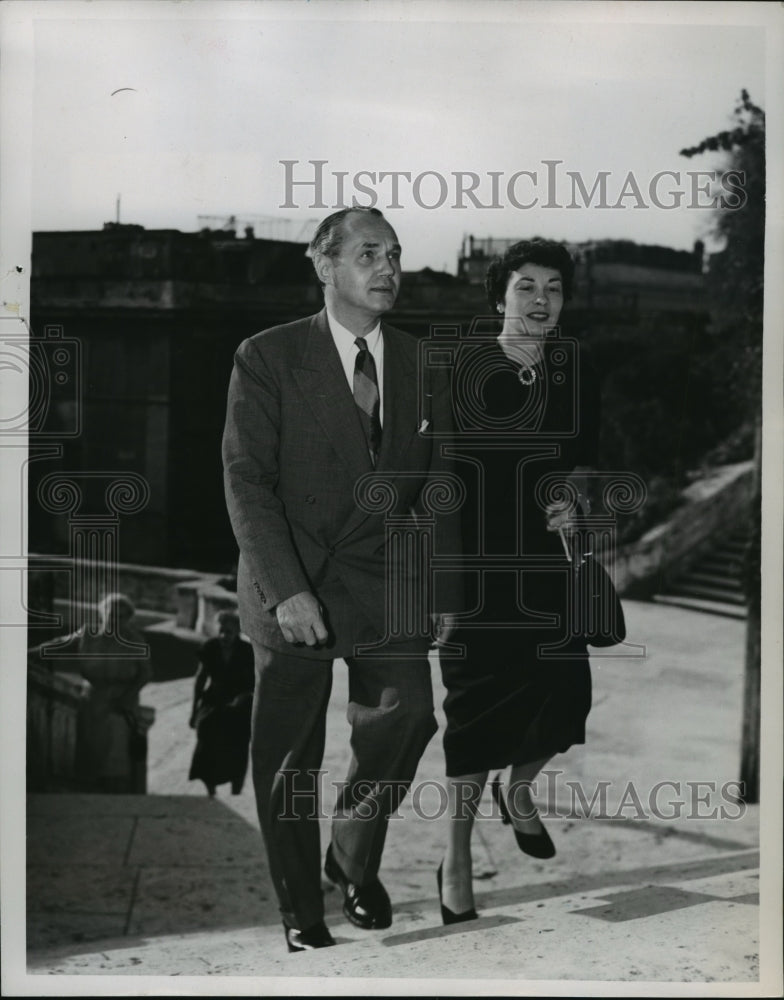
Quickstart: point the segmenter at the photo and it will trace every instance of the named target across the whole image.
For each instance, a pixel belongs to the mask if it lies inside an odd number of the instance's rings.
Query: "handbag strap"
[[[575,570],[579,569],[586,562],[588,557],[593,555],[593,550],[581,550],[580,555],[579,562],[576,562],[573,539],[579,532],[579,527],[575,532],[572,538],[567,537],[564,527],[560,526],[558,531],[566,557]]]

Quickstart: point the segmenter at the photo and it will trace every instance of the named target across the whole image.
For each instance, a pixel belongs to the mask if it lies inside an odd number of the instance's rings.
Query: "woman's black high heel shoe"
[[[437,881],[442,921],[444,925],[449,925],[471,920],[478,919],[478,914],[474,908],[459,913],[455,913],[443,904],[442,897],[442,875],[443,863],[442,861],[437,870]]]
[[[546,859],[553,857],[556,853],[555,847],[544,826],[539,834],[528,834],[518,831],[513,825],[513,830],[518,847],[525,853],[535,858]],[[491,794],[498,806],[501,813],[503,823],[512,825],[511,820],[503,795],[498,777],[490,783]]]

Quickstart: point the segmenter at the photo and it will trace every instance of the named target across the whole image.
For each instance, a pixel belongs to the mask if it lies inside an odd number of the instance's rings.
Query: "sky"
[[[377,174],[371,187],[402,241],[404,268],[454,269],[464,235],[515,237],[538,235],[564,239],[621,238],[688,249],[706,235],[711,219],[704,195],[693,195],[688,171],[720,168],[716,156],[687,160],[678,151],[727,126],[742,87],[765,106],[764,30],[751,26],[674,23],[673,5],[632,5],[649,11],[649,24],[618,17],[629,5],[506,3],[343,3],[185,4],[53,4],[34,23],[32,222],[34,230],[95,229],[116,218],[118,194],[121,221],[156,228],[199,229],[199,216],[262,216],[291,220],[274,233],[296,239],[334,206],[364,196],[352,181],[360,170]],[[568,172],[579,173],[589,192],[601,170],[607,172],[607,209],[578,196],[568,210],[572,190]],[[312,160],[324,160],[322,200],[314,208],[314,186],[286,189],[285,160],[293,160],[292,179],[313,181]],[[659,183],[660,204],[673,203],[672,189],[684,192],[672,210],[651,203],[649,184],[658,171],[681,171]],[[478,207],[456,187],[455,171],[476,174]],[[380,172],[402,171],[397,201]],[[642,195],[618,200],[630,171]],[[557,183],[551,188],[545,161],[556,161]],[[334,173],[345,172],[342,203]]]

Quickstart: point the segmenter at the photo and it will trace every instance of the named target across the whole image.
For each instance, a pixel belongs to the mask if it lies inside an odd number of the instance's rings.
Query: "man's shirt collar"
[[[356,336],[342,324],[327,310],[327,316],[330,329],[337,344],[340,345],[350,346],[356,351],[355,342]],[[379,320],[375,327],[365,338],[369,350],[374,353],[378,346],[381,335],[381,322]]]

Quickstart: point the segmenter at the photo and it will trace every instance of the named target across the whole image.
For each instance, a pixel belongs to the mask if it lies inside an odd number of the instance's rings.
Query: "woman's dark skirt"
[[[591,707],[591,676],[585,641],[580,636],[564,640],[561,628],[475,627],[465,624],[456,631],[450,642],[466,647],[463,660],[441,656],[442,673],[447,692],[444,705],[447,721],[444,742],[447,776],[453,777],[541,760],[585,741],[585,722]],[[510,621],[515,618],[495,614],[496,619]]]

